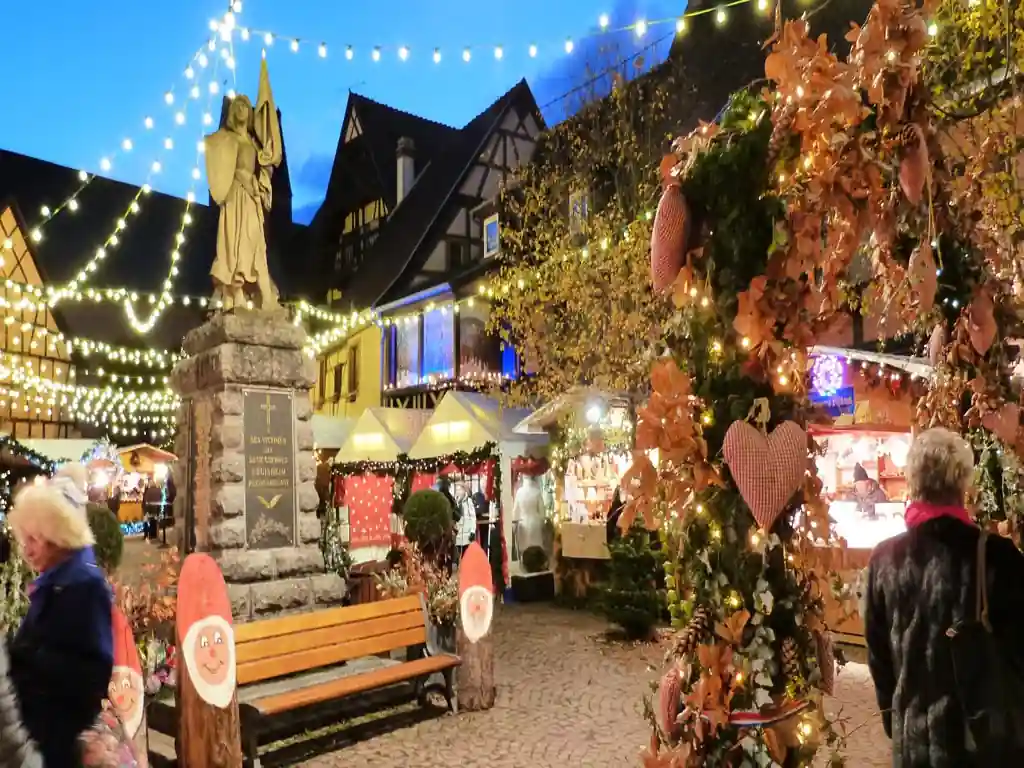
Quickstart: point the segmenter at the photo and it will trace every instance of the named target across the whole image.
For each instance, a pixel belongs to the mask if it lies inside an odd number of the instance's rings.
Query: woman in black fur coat
[[[874,550],[869,567],[866,600],[866,633],[868,659],[886,734],[892,739],[892,765],[899,768],[946,768],[975,766],[979,762],[958,695],[948,630],[960,620],[974,618],[976,553],[980,531],[964,508],[965,496],[973,477],[973,453],[960,437],[944,429],[931,429],[918,436],[910,449],[906,470],[910,501],[906,514],[907,532],[885,541]],[[1007,651],[1024,663],[1024,557],[1010,540],[994,536],[988,540],[986,553],[989,593],[990,619],[996,639]],[[1024,750],[1011,764],[1024,766]]]

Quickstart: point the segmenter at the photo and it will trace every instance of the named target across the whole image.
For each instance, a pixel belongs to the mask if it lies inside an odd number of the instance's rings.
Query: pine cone
[[[703,606],[698,606],[695,611],[687,627],[676,634],[673,651],[676,658],[692,654],[703,639],[709,634],[711,627],[711,622],[708,610]]]
[[[795,679],[800,676],[800,670],[797,646],[793,637],[787,637],[783,642],[781,650],[781,666],[784,677],[787,681]]]
[[[783,144],[789,136],[790,131],[796,112],[795,107],[788,105],[783,110],[774,124],[772,133],[768,147],[767,162],[769,170],[773,168],[782,148]]]

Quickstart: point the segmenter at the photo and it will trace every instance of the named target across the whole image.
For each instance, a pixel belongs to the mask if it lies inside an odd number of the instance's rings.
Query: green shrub
[[[429,489],[424,489],[411,494],[404,505],[405,537],[425,552],[431,552],[437,550],[445,539],[451,535],[453,524],[453,513],[450,503],[444,495],[437,491]]]
[[[549,564],[549,560],[547,554],[541,546],[531,546],[524,550],[521,558],[524,571],[529,574],[538,573],[548,570]]]
[[[99,504],[89,503],[87,507],[87,513],[89,524],[96,541],[94,548],[97,563],[107,574],[111,574],[119,565],[122,559],[124,544],[124,537],[117,516],[107,507]]]
[[[610,621],[620,626],[630,639],[647,639],[651,637],[654,628],[664,613],[666,600],[664,592],[658,588],[658,580],[665,558],[663,552],[652,547],[651,534],[641,525],[636,524],[622,536],[608,543],[610,557],[607,582],[601,586],[599,604],[601,610]]]

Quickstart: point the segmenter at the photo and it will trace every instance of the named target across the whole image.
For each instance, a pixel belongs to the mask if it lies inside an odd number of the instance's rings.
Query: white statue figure
[[[282,162],[283,152],[281,129],[270,85],[266,61],[262,60],[256,107],[243,95],[234,96],[229,106],[225,125],[205,139],[206,166],[211,196],[220,208],[216,255],[211,271],[217,299],[228,309],[247,306],[247,290],[255,289],[259,296],[256,306],[263,310],[278,307],[278,293],[269,273],[265,227],[265,213],[270,211],[272,200],[271,182],[273,171]]]
[[[544,547],[544,508],[542,495],[534,477],[524,474],[514,499],[512,517],[513,521],[516,525],[516,538],[520,554],[532,546]]]

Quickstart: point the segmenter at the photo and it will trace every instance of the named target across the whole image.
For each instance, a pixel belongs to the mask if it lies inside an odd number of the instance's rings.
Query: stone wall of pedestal
[[[315,363],[302,350],[306,340],[305,332],[281,314],[243,311],[218,315],[186,336],[184,346],[187,357],[175,365],[171,383],[182,399],[175,448],[179,460],[176,467],[175,540],[183,543],[188,506],[191,502],[196,550],[208,552],[219,562],[226,580],[236,622],[341,603],[346,591],[342,578],[326,571],[318,543],[321,529],[316,513],[318,501],[310,393],[315,377]],[[263,390],[281,395],[291,393],[295,429],[290,437],[294,478],[294,525],[289,533],[274,534],[288,545],[267,548],[255,545],[252,531],[247,529],[246,443],[245,397],[262,397]],[[191,477],[191,492],[185,491]]]

